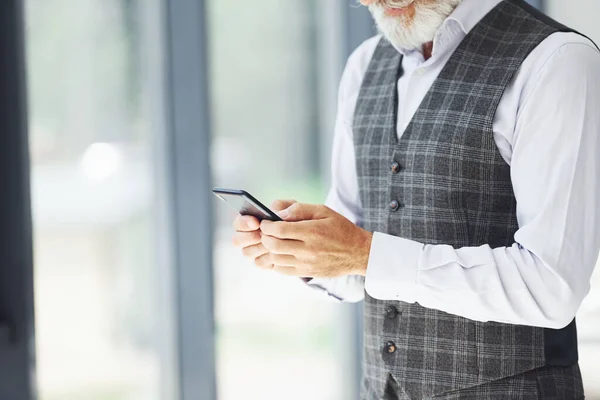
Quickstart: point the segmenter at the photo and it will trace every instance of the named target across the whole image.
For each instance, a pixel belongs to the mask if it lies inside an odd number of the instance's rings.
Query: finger
[[[276,238],[283,239],[301,240],[300,238],[304,237],[305,225],[300,225],[299,223],[285,222],[276,222],[265,220],[263,220],[260,226],[261,232],[265,235],[271,236]]]
[[[273,254],[278,254],[297,255],[306,247],[303,242],[295,240],[289,239],[280,239],[276,237],[270,236],[264,233],[261,238],[261,242],[268,251]]]
[[[272,269],[274,266],[272,262],[271,261],[271,253],[267,253],[255,258],[254,263],[257,267],[268,270]]]
[[[263,243],[258,243],[260,244],[257,244],[245,247],[242,250],[243,255],[251,259],[255,259],[265,254],[269,253],[269,251],[261,244]]]
[[[286,209],[279,212],[278,214],[284,221],[289,222],[311,220],[320,219],[324,218],[329,214],[331,210],[327,207],[323,205],[316,205],[300,203],[295,203]]]
[[[299,269],[298,269],[294,267],[289,267],[276,265],[271,268],[272,271],[288,276],[301,277],[302,275]]]
[[[260,221],[256,218],[252,216],[245,216],[239,215],[235,218],[233,226],[235,230],[241,232],[248,232],[258,230],[260,226]]]
[[[274,201],[273,201],[270,208],[274,211],[277,212],[285,209],[298,202],[294,200],[276,200]]]
[[[260,231],[254,231],[250,232],[237,232],[233,235],[232,242],[234,246],[243,248],[261,243],[261,236],[262,236]]]
[[[291,263],[288,259],[279,259],[275,256],[269,253],[266,254],[255,259],[255,265],[260,268],[266,270],[272,270],[284,275],[293,276],[302,276],[301,270],[295,267],[291,266],[274,265],[273,261],[276,260],[280,261],[286,264]]]
[[[299,261],[294,256],[290,255],[280,255],[271,253],[269,259],[270,263],[276,267],[282,267],[295,268],[299,267]]]

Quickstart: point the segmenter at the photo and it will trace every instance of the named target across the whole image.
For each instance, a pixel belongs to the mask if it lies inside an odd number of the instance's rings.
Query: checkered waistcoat
[[[489,245],[493,248],[512,245],[517,228],[516,203],[511,182],[510,168],[501,156],[493,138],[493,121],[499,103],[507,86],[524,60],[536,46],[552,33],[569,30],[519,0],[505,0],[480,21],[458,47],[429,91],[399,141],[396,132],[398,100],[397,82],[402,73],[402,55],[382,38],[373,56],[363,81],[353,122],[358,179],[366,229],[381,232],[430,244],[450,245],[454,247]],[[562,330],[555,330],[498,323],[481,323],[420,306],[396,301],[380,301],[366,294],[365,315],[363,399],[396,398],[419,399],[508,377],[546,365],[571,365],[577,362],[577,347],[575,321]]]

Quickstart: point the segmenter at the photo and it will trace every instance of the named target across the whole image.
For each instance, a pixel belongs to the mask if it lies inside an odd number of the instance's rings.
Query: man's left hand
[[[256,259],[256,263],[265,268],[270,268],[280,273],[293,276],[314,278],[319,277],[339,277],[347,275],[365,275],[369,256],[372,238],[372,233],[360,228],[344,217],[325,206],[296,203],[287,209],[278,213],[285,222],[262,221],[260,227],[262,234],[262,244],[270,252]]]

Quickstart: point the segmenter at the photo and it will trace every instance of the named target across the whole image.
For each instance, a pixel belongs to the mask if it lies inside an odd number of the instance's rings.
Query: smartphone
[[[274,212],[264,205],[249,193],[243,190],[234,189],[214,188],[213,193],[241,215],[250,215],[255,217],[260,221],[264,220],[277,221],[283,221]]]

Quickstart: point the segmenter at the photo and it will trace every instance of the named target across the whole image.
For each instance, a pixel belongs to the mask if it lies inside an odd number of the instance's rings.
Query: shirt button
[[[395,306],[388,306],[385,311],[386,315],[386,317],[390,319],[394,319],[399,313]]]
[[[389,206],[391,211],[397,211],[400,207],[400,203],[396,200],[392,200]]]
[[[425,69],[423,68],[418,68],[420,69],[416,69],[418,70],[416,71],[418,75],[423,75],[425,73]]]
[[[389,354],[393,354],[395,351],[396,353],[397,348],[394,342],[388,341],[385,345],[385,351]]]
[[[391,165],[391,169],[392,173],[396,174],[400,172],[401,168],[401,165],[397,162],[393,162]]]

